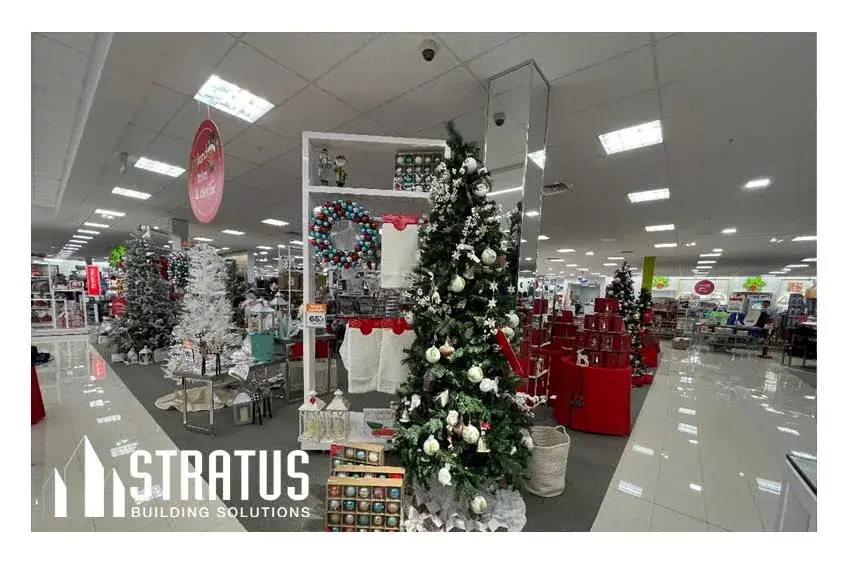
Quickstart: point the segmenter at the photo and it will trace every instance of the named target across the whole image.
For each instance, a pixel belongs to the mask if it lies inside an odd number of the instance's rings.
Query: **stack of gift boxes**
[[[571,355],[578,347],[578,327],[575,323],[574,315],[571,310],[563,310],[557,316],[552,326],[551,334],[552,338],[552,349],[557,351],[561,350],[566,353]]]
[[[625,329],[624,322],[619,312],[619,304],[617,300],[610,298],[596,298],[594,306],[594,314],[584,316],[584,331],[577,333],[576,342],[577,349],[587,355],[590,367],[616,368],[624,368],[630,364],[630,354],[631,338]]]

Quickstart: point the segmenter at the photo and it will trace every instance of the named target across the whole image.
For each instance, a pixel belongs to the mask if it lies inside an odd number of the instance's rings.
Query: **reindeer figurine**
[[[587,367],[590,365],[588,356],[582,348],[576,351],[577,356],[576,361],[576,365],[581,366]]]

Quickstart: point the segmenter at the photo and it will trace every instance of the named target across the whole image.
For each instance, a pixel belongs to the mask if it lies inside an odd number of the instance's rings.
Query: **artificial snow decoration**
[[[446,418],[446,422],[448,426],[454,426],[458,423],[459,419],[459,413],[454,410],[450,410]]]
[[[472,511],[477,514],[483,514],[487,509],[488,504],[486,498],[481,495],[476,495],[472,500],[470,504]]]
[[[437,347],[432,346],[426,350],[425,356],[427,361],[432,364],[436,363],[440,360],[441,356],[440,352]]]
[[[465,287],[466,283],[463,277],[456,275],[452,280],[449,286],[449,290],[454,293],[459,293],[463,291]]]
[[[444,467],[439,470],[438,475],[438,481],[441,485],[445,486],[449,486],[452,484],[451,481],[450,466],[447,462]]]
[[[467,372],[467,376],[470,382],[475,383],[479,383],[484,377],[481,367],[476,365],[469,368]]]
[[[502,328],[502,331],[506,336],[509,340],[513,338],[515,334],[514,330],[509,326],[507,326]]]
[[[440,445],[436,438],[435,439],[433,435],[429,435],[423,445],[423,450],[426,455],[431,456],[435,455],[440,449]]]
[[[509,313],[507,317],[509,325],[514,329],[518,327],[520,322],[519,316],[516,313],[512,312],[510,313]]]
[[[138,355],[134,347],[129,349],[129,351],[126,357],[127,359],[127,363],[132,364],[138,363]]]
[[[496,261],[498,256],[496,251],[489,247],[486,247],[482,252],[481,257],[482,263],[488,266],[493,265]]]
[[[463,427],[461,435],[463,440],[468,443],[473,444],[477,442],[480,435],[480,431],[471,423]]]
[[[487,378],[483,378],[479,384],[479,387],[481,391],[486,393],[492,391],[496,389],[496,383],[491,379]]]

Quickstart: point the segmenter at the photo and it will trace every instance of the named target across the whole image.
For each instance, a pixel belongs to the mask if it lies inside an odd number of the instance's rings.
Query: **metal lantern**
[[[153,353],[148,346],[144,346],[144,347],[140,352],[138,356],[139,362],[142,365],[148,365],[152,362],[153,358]]]
[[[319,441],[322,437],[322,410],[325,406],[325,402],[318,397],[315,391],[310,391],[304,402],[299,408],[299,440],[310,440]]]
[[[254,405],[252,397],[248,392],[243,390],[238,392],[232,404],[235,425],[246,425],[252,423],[253,419],[253,413]]]
[[[334,398],[323,411],[323,427],[326,438],[334,442],[348,440],[350,432],[350,421],[349,402],[343,397],[343,392],[338,389],[334,393]]]

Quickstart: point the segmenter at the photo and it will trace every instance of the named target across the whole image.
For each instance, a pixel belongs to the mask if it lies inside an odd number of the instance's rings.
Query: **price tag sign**
[[[326,304],[305,304],[306,328],[318,328],[322,329],[326,327],[326,316],[327,308]]]

